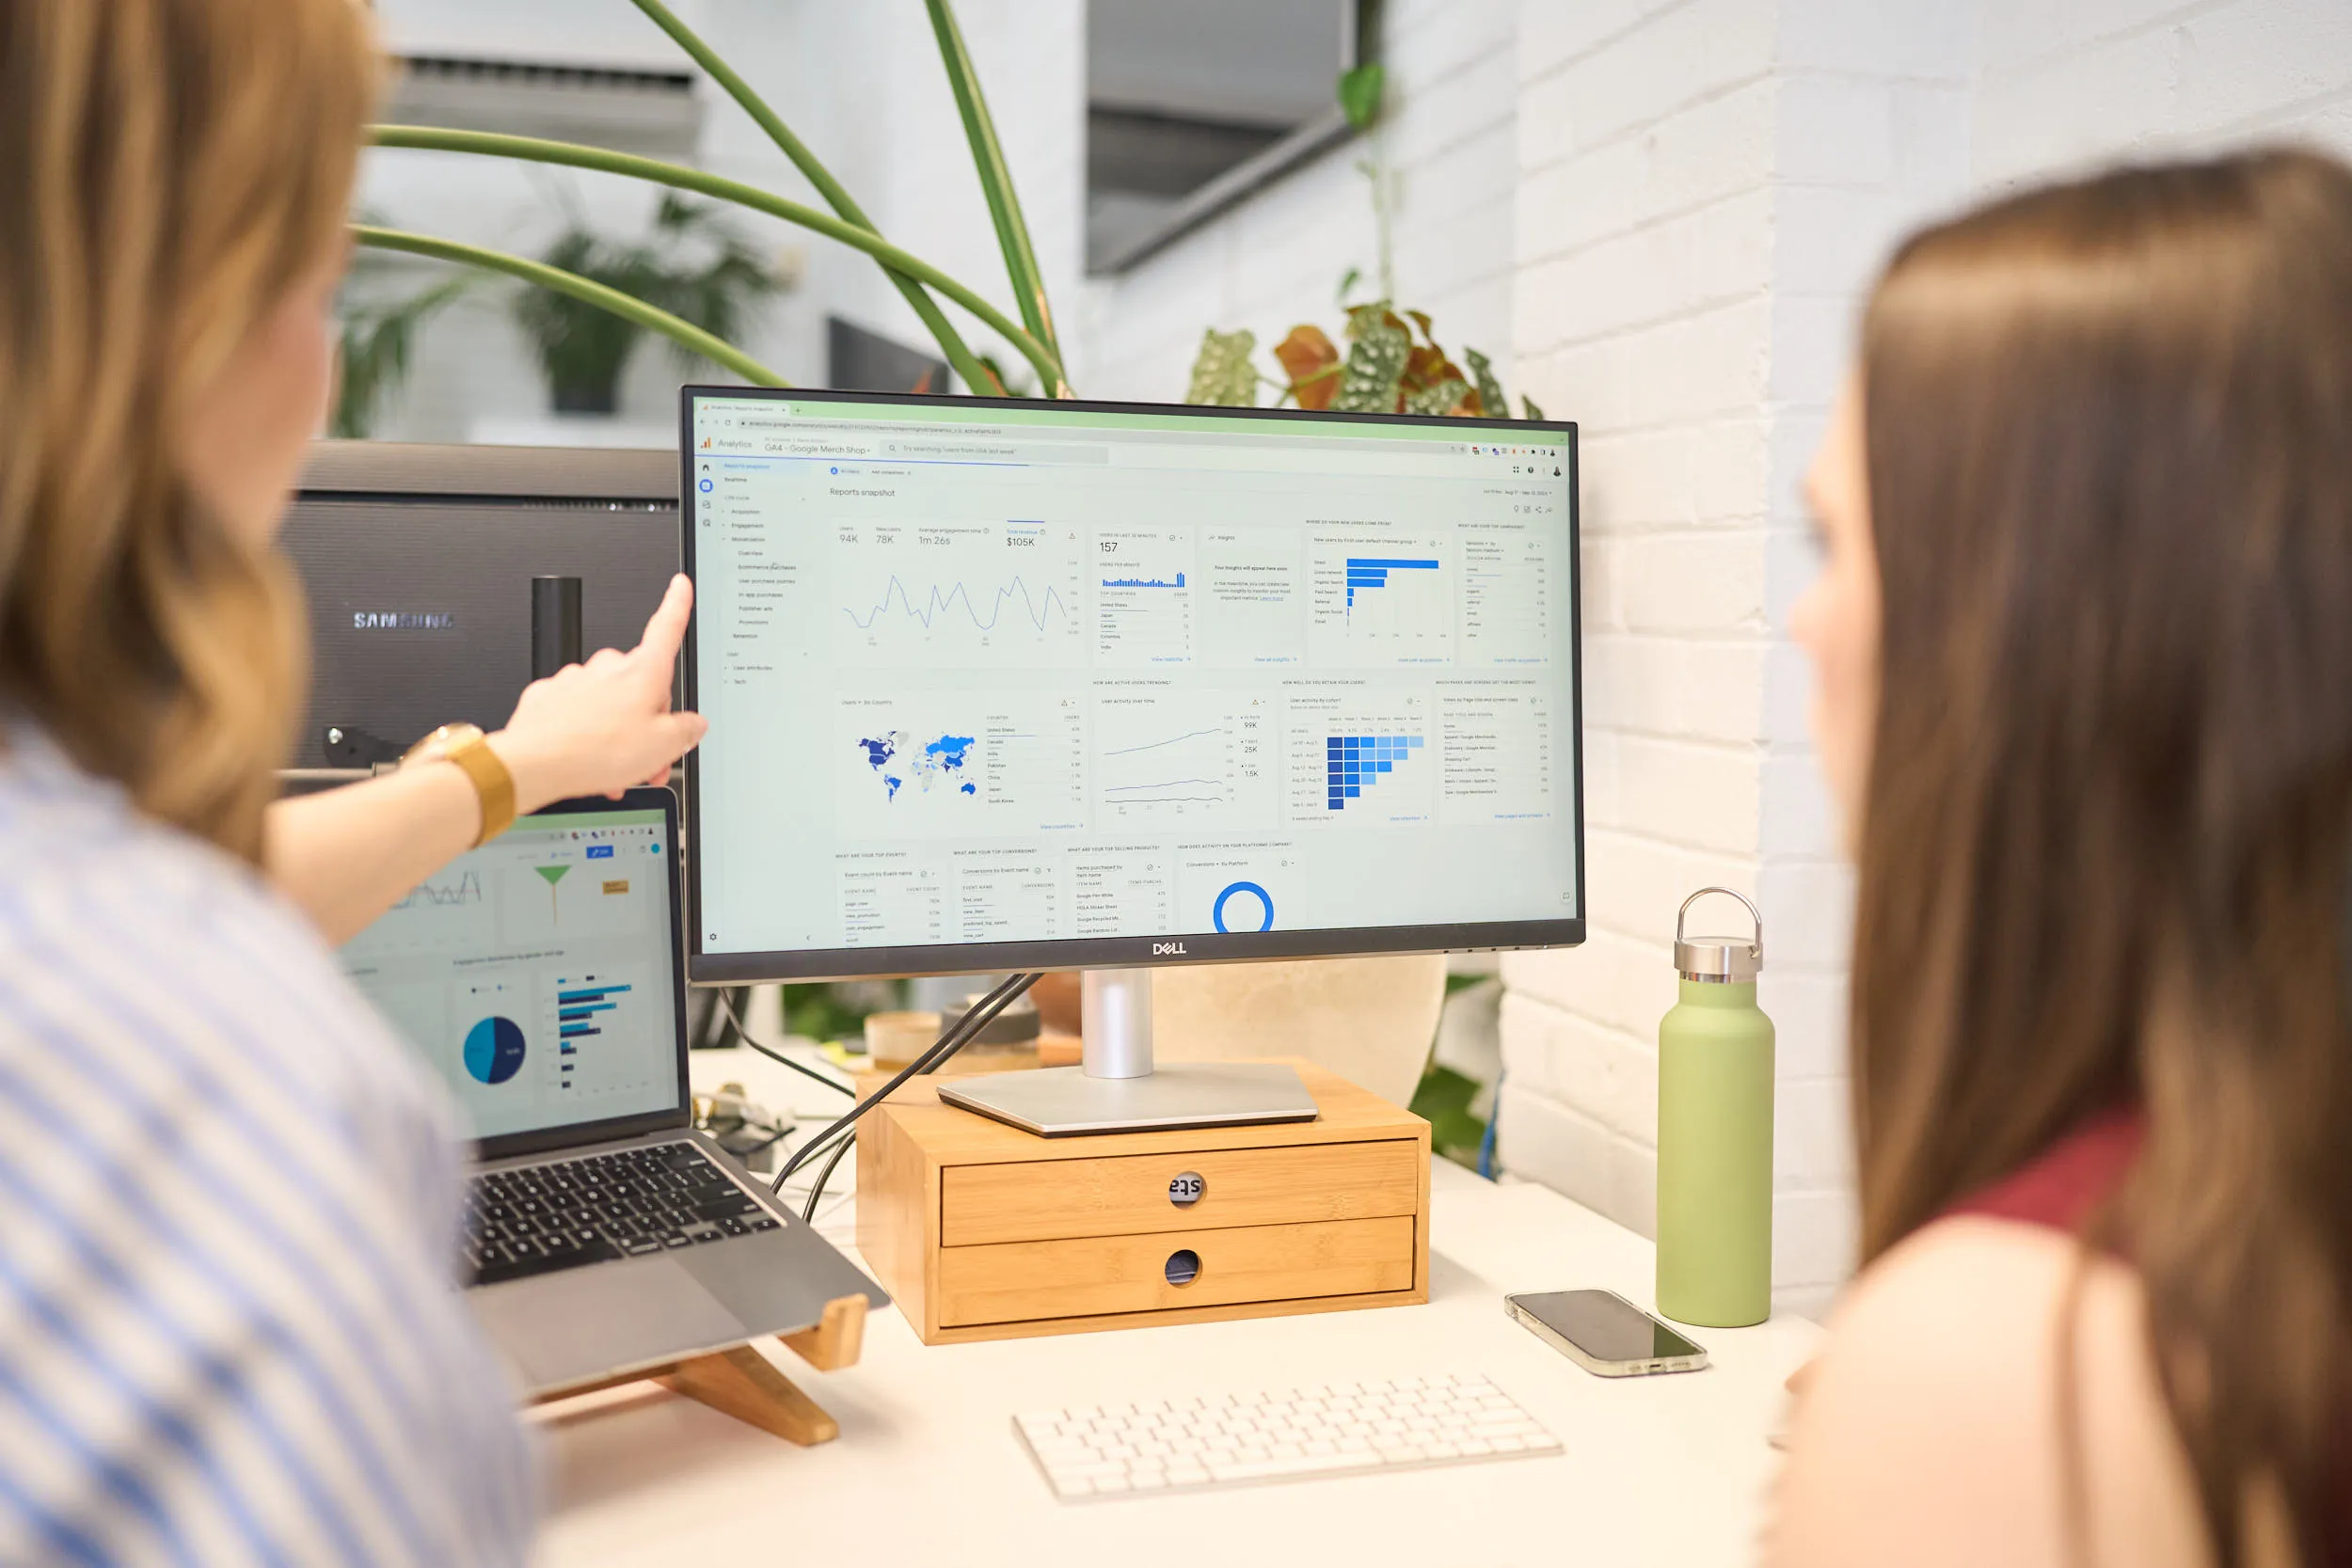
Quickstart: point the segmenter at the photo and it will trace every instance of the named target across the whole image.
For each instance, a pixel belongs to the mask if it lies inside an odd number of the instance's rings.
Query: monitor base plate
[[[1125,1078],[1090,1078],[1082,1068],[1062,1068],[934,1080],[940,1101],[1045,1137],[1309,1121],[1317,1119],[1317,1104],[1294,1068],[1279,1063],[1185,1063],[1162,1066],[1147,1075]]]

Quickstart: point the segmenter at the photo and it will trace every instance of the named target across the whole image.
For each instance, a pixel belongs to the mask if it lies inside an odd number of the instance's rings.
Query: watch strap
[[[446,759],[460,768],[473,784],[480,802],[481,826],[475,847],[485,845],[512,826],[517,814],[514,778],[485,736],[476,735],[443,753]]]

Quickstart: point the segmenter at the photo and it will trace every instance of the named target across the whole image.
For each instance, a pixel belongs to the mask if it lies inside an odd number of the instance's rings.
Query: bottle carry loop
[[[1762,920],[1756,906],[1741,894],[1726,887],[1711,886],[1698,890],[1685,899],[1677,913],[1674,952],[1675,967],[1682,978],[1704,983],[1742,983],[1755,980],[1762,967]],[[1721,894],[1736,898],[1752,917],[1752,935],[1745,942],[1721,936],[1685,937],[1687,911],[1697,900],[1710,894]]]

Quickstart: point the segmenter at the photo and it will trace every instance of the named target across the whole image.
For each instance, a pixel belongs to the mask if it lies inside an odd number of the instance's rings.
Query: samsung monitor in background
[[[711,732],[690,762],[690,965],[705,982],[1085,968],[1088,1068],[962,1082],[944,1097],[1043,1133],[1296,1118],[1314,1111],[1289,1069],[1150,1069],[1148,966],[1168,962],[1539,946],[1583,940],[1575,431],[1570,424],[689,388],[683,394],[686,563],[699,593],[686,682]]]
[[[437,725],[464,720],[491,730],[503,722],[532,673],[533,578],[578,578],[583,647],[633,646],[678,565],[677,456],[674,451],[472,447],[326,441],[314,445],[281,537],[304,584],[310,633],[310,702],[294,752],[297,768],[360,768],[392,757]]]

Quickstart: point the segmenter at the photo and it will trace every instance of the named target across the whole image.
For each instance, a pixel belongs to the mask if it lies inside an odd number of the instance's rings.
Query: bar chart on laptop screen
[[[671,1103],[675,1094],[675,1028],[668,951],[670,928],[660,814],[612,813],[532,819],[421,886],[342,950],[346,968],[396,1028],[439,1073],[480,1135],[633,1114]]]

